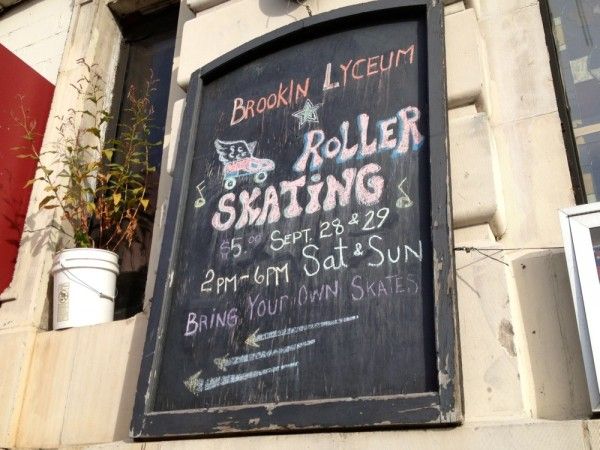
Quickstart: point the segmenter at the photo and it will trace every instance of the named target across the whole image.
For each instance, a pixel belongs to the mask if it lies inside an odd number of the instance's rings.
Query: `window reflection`
[[[600,0],[548,0],[553,21],[553,32],[559,59],[562,77],[569,104],[572,124],[578,150],[588,202],[600,201]]]

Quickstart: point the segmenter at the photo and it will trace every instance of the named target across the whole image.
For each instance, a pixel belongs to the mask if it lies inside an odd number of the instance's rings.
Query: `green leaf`
[[[81,230],[76,230],[74,234],[75,244],[76,242],[76,247],[83,248],[88,248],[92,246],[92,242],[90,237],[84,232]]]
[[[110,121],[112,117],[110,115],[103,111],[103,117],[101,117],[100,121],[100,125],[101,125],[106,122]]]
[[[115,206],[119,204],[121,201],[121,197],[122,197],[120,193],[114,193],[113,196],[113,202]]]
[[[107,160],[111,161],[113,156],[114,150],[112,149],[104,149],[103,152],[104,155]]]
[[[90,127],[92,128],[89,128],[85,131],[91,132],[93,134],[98,138],[100,138],[100,131],[99,129],[95,127]]]
[[[47,203],[56,198],[55,197],[54,195],[50,195],[48,196],[47,196],[43,199],[40,202],[38,206],[40,208],[44,207]]]
[[[147,208],[149,204],[149,199],[142,198],[144,199],[140,199],[140,203],[141,203],[145,211]]]

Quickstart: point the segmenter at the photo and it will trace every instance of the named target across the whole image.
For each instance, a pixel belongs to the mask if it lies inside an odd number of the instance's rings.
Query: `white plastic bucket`
[[[52,273],[54,277],[53,302],[53,329],[84,326],[113,321],[114,309],[114,301],[116,290],[116,278],[119,272],[118,255],[107,250],[84,248],[76,248],[62,251],[56,254],[53,260]]]

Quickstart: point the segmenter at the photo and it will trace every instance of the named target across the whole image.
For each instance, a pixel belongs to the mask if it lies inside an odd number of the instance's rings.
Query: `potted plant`
[[[149,142],[150,126],[153,112],[150,97],[155,81],[151,76],[143,91],[139,93],[131,86],[127,95],[129,121],[117,125],[122,130],[120,139],[104,140],[102,136],[107,124],[112,120],[104,92],[105,84],[96,67],[81,60],[85,75],[72,86],[78,98],[80,109],[71,109],[60,118],[59,138],[52,148],[41,153],[34,146],[35,122],[28,120],[26,111],[22,108],[20,116],[14,119],[24,132],[25,146],[20,148],[19,157],[34,159],[38,165],[36,176],[27,183],[43,182],[45,195],[39,203],[39,208],[59,211],[61,222],[59,229],[65,238],[59,247],[73,247],[57,252],[53,260],[52,273],[54,277],[53,300],[53,328],[57,329],[108,322],[113,320],[116,279],[119,269],[117,250],[131,245],[138,229],[138,220],[149,204],[147,192],[148,175],[156,169],[149,164],[148,152],[156,143]]]

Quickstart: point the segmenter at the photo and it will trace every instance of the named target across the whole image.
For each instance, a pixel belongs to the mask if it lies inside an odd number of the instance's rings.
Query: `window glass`
[[[122,65],[125,69],[122,79],[121,101],[117,108],[116,120],[120,123],[128,123],[127,103],[127,91],[133,85],[138,92],[143,92],[145,85],[151,77],[156,81],[151,97],[154,113],[151,127],[150,141],[161,143],[164,136],[176,33],[178,5],[150,15],[138,17],[134,23],[123,24],[123,31],[126,44],[123,50]],[[152,148],[149,156],[150,164],[156,168],[149,181],[149,190],[150,206],[140,219],[140,228],[131,248],[120,252],[121,272],[117,282],[117,296],[115,304],[115,320],[129,317],[142,310],[156,203],[162,153],[162,143]],[[116,137],[120,140],[122,129],[116,128]]]
[[[600,282],[600,227],[596,227],[591,229],[590,230],[591,239],[593,248],[595,263],[598,276]]]
[[[552,26],[563,82],[567,97],[583,178],[584,186],[588,202],[600,201],[600,0],[548,0],[552,19]]]

